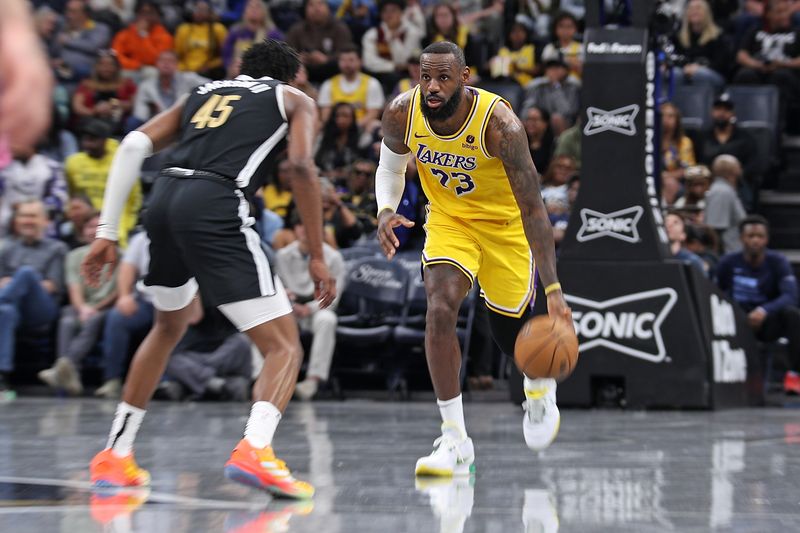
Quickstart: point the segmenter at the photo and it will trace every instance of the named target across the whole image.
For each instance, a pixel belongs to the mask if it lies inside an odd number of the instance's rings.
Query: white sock
[[[138,408],[121,401],[118,405],[107,443],[106,449],[111,449],[116,456],[123,457],[132,453],[134,440],[144,417],[146,410]]]
[[[533,390],[550,389],[556,386],[556,381],[552,378],[530,378],[524,375],[524,390]]]
[[[462,396],[460,393],[459,395],[449,400],[443,401],[437,399],[437,402],[443,422],[456,425],[461,431],[463,436],[467,436],[463,411]]]
[[[271,402],[259,401],[253,404],[250,415],[245,429],[244,436],[251,445],[256,448],[263,448],[272,444],[273,437],[281,417],[281,413]]]

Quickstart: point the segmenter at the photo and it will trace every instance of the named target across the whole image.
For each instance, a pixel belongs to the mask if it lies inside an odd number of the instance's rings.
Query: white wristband
[[[394,152],[382,142],[381,147],[379,166],[376,172],[375,181],[375,191],[378,208],[378,213],[387,208],[396,211],[402,198],[405,184],[405,175],[408,161],[411,155],[410,152],[403,154],[398,154]]]

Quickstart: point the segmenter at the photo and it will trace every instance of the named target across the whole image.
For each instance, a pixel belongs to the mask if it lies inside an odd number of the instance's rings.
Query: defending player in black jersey
[[[150,294],[157,312],[154,326],[134,356],[106,448],[95,456],[90,465],[92,483],[98,486],[137,486],[149,484],[150,474],[137,466],[133,456],[133,440],[172,350],[187,329],[198,288],[206,304],[216,305],[240,330],[246,332],[265,357],[265,364],[253,390],[254,402],[244,435],[224,469],[228,478],[284,496],[309,499],[315,490],[307,483],[294,479],[285,464],[274,456],[271,445],[273,435],[294,388],[303,353],[291,306],[280,280],[273,276],[255,231],[244,192],[279,143],[287,137],[295,201],[307,231],[311,257],[309,268],[321,306],[326,307],[335,299],[335,283],[323,262],[321,204],[316,168],[312,156],[313,135],[316,130],[317,112],[314,101],[283,82],[293,79],[301,64],[294,50],[281,42],[270,40],[252,46],[243,56],[240,76],[233,80],[210,82],[195,89],[190,95],[124,138],[112,165],[98,234],[84,262],[83,273],[91,283],[99,281],[104,266],[116,262],[117,227],[122,207],[146,157],[177,139],[178,145],[154,186],[152,199],[143,220],[151,241],[151,265],[143,289]]]

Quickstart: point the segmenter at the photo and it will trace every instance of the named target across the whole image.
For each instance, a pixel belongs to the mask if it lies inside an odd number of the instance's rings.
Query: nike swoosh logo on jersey
[[[421,135],[415,132],[414,134],[415,138],[420,138],[429,137],[429,135]]]

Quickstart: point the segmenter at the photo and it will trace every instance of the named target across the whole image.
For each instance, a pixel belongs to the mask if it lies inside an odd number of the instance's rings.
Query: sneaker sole
[[[269,493],[276,497],[300,500],[308,500],[312,498],[314,494],[299,494],[287,492],[275,485],[263,483],[257,475],[237,465],[227,464],[224,469],[224,474],[226,478],[234,482],[264,491]]]
[[[457,465],[454,470],[428,467],[424,465],[416,468],[415,472],[415,476],[436,477],[446,477],[467,476],[474,475],[476,470],[474,463],[462,463],[464,464]]]
[[[534,447],[526,444],[530,450],[538,452],[543,451],[549,447],[553,443],[557,436],[559,432],[560,428],[560,413],[556,425],[552,438],[544,446],[540,447]]]

